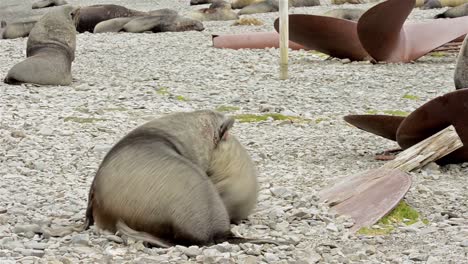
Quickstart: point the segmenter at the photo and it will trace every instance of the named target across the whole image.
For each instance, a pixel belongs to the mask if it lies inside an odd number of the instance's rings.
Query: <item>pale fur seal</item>
[[[458,17],[467,16],[468,14],[468,3],[453,7],[440,14],[438,14],[433,18],[454,18]]]
[[[322,16],[326,16],[331,17],[348,20],[353,21],[358,21],[359,19],[366,10],[359,9],[343,8],[341,9],[336,9],[330,10],[322,14]]]
[[[97,24],[94,28],[93,33],[117,32],[123,31],[123,26],[136,17],[118,17],[120,18],[116,18],[108,20],[103,21]]]
[[[120,17],[128,17],[145,16],[149,13],[140,11],[129,9],[125,7],[117,5],[109,4],[104,5],[95,5],[83,7],[81,8],[79,22],[77,27],[77,31],[81,33],[88,31],[89,32],[93,32],[96,25],[101,22],[107,20]]]
[[[278,1],[274,0],[264,0],[266,1],[257,2],[249,5],[241,9],[238,13],[239,15],[243,15],[261,13],[276,12],[279,10],[279,6]]]
[[[457,90],[459,89],[468,88],[468,44],[467,46],[468,38],[468,34],[465,38],[458,54],[455,71],[454,74],[454,80],[455,86]]]
[[[200,21],[184,17],[177,15],[157,15],[153,16],[149,16],[139,17],[132,20],[127,23],[123,26],[123,30],[127,32],[138,33],[150,31],[155,33],[160,32],[167,32],[196,31],[200,31],[204,30],[204,26]]]
[[[18,38],[27,37],[37,21],[27,21],[23,22],[18,22],[7,24],[5,21],[1,26],[0,39],[11,39]]]
[[[231,7],[234,9],[241,9],[249,5],[260,2],[262,2],[265,0],[233,0],[231,3]]]
[[[200,9],[189,13],[187,16],[194,19],[201,21],[219,21],[234,20],[238,19],[237,13],[233,11],[230,4],[224,1],[215,1],[207,8]]]
[[[42,1],[38,1],[32,4],[32,9],[34,9],[45,8],[55,6],[67,5],[68,3],[64,0],[40,0]]]
[[[85,229],[94,223],[98,228],[114,232],[118,231],[149,242],[161,247],[176,245],[208,245],[228,240],[234,236],[230,231],[230,219],[222,199],[212,181],[207,174],[216,147],[225,137],[235,120],[217,112],[206,110],[198,111],[174,113],[156,119],[136,128],[116,143],[106,155],[100,166],[91,186],[86,214]],[[249,240],[240,239],[245,242]]]
[[[8,73],[3,82],[11,84],[26,83],[31,83],[43,85],[68,85],[72,83],[71,69],[71,65],[75,55],[76,41],[76,31],[75,29],[77,17],[79,16],[79,8],[71,6],[63,6],[52,10],[47,13],[35,24],[28,37],[26,53],[27,58],[23,61],[13,66]]]
[[[227,210],[232,223],[237,223],[242,220],[247,218],[252,212],[256,205],[257,201],[258,188],[257,173],[255,166],[250,156],[243,145],[239,142],[235,136],[229,135],[226,131],[225,135],[214,150],[212,159],[208,171],[208,175],[213,182],[221,197]]]

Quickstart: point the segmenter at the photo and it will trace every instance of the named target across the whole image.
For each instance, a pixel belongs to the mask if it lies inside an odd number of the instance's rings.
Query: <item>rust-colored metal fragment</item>
[[[355,126],[360,129],[391,140],[396,141],[396,135],[398,128],[402,122],[406,118],[401,116],[381,115],[348,115],[344,117],[345,121]]]
[[[428,102],[417,109],[404,119],[397,131],[397,141],[400,146],[405,149],[410,147],[424,139],[429,137],[451,124],[454,126],[464,146],[443,158],[437,161],[438,164],[459,163],[468,161],[468,89],[461,89],[436,98]]]
[[[388,0],[376,5],[365,12],[359,19],[357,27],[357,33],[362,45],[371,56],[378,61],[390,61],[407,60],[410,56],[406,46],[407,37],[402,29],[404,22],[413,9],[415,4],[415,0]]]
[[[258,32],[254,33],[233,34],[229,35],[212,35],[213,46],[217,48],[242,49],[256,49],[275,48],[279,48],[279,34],[276,32]],[[289,48],[294,49],[292,50],[307,49],[302,45],[298,44],[292,41],[289,41]]]
[[[408,174],[398,169],[375,169],[344,178],[339,182],[331,187],[320,192],[321,199],[330,205],[332,210],[339,214],[351,216],[355,222],[351,229],[352,232],[356,231],[362,227],[371,225],[390,212],[399,203],[411,186],[411,179]]]
[[[408,62],[413,61],[423,56],[436,48],[441,46],[462,36],[468,32],[468,17],[462,17],[453,19],[439,20],[424,22],[404,23],[407,17],[413,9],[415,2],[414,0],[387,0],[371,8],[361,16],[358,22],[357,31],[362,45],[367,52],[377,61],[395,62]]]
[[[365,51],[360,42],[357,33],[357,22],[330,17],[313,15],[291,14],[289,17],[289,36],[290,40],[303,45],[307,48],[312,50],[316,50],[334,57],[341,58],[348,58],[351,60],[364,60],[369,59],[369,54]],[[274,23],[275,30],[279,32],[279,19],[276,19]]]

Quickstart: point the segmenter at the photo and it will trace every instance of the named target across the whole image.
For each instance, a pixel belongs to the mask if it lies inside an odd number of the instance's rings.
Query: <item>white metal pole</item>
[[[280,79],[284,80],[288,78],[288,54],[289,34],[288,11],[288,0],[279,0],[279,22],[280,44]]]

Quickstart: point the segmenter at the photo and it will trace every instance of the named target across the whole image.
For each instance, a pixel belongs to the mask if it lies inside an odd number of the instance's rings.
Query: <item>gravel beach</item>
[[[0,85],[0,264],[19,263],[360,263],[468,263],[468,163],[440,167],[433,165],[411,173],[413,184],[405,199],[425,220],[412,225],[398,224],[390,234],[380,236],[351,234],[348,229],[350,221],[330,212],[318,202],[317,192],[343,177],[381,166],[385,162],[374,160],[375,153],[398,147],[396,143],[352,127],[343,120],[343,116],[350,114],[410,112],[435,97],[454,90],[453,75],[457,53],[446,53],[423,57],[411,64],[376,64],[333,59],[329,60],[317,52],[289,51],[289,80],[278,80],[279,50],[225,50],[212,48],[211,35],[216,34],[262,31],[272,31],[277,13],[249,15],[263,21],[263,26],[232,26],[233,21],[204,22],[205,30],[201,32],[138,34],[125,33],[77,34],[76,58],[72,66],[73,83],[69,86]],[[95,228],[55,238],[47,233],[47,227],[58,228],[81,224],[84,218],[90,184],[103,157],[115,142],[135,127],[170,112],[227,108],[230,115],[278,113],[311,121],[295,122],[269,120],[258,122],[237,122],[232,131],[247,148],[258,167],[260,186],[259,201],[255,212],[240,225],[232,225],[233,232],[243,236],[295,241],[295,245],[220,244],[209,247],[175,247],[167,249],[145,248],[142,243],[124,239],[112,234],[98,234]],[[144,11],[162,8],[171,8],[183,13],[206,6],[189,6],[189,0],[67,0],[70,4],[83,5],[110,3]],[[26,38],[0,41],[0,79],[4,77],[11,67],[25,58]],[[428,19],[446,9],[421,10],[415,9],[409,17],[411,21]],[[290,13],[318,14],[335,7],[326,4],[318,7],[291,8]],[[33,1],[1,0],[0,4],[22,3],[29,5]],[[371,4],[341,6],[367,9]]]

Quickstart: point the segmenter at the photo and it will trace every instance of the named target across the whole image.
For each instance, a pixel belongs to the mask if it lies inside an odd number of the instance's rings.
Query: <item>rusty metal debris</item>
[[[344,120],[360,129],[383,137],[391,140],[396,141],[396,135],[398,128],[402,122],[405,118],[400,116],[380,115],[349,115],[344,117]]]
[[[468,89],[460,89],[435,98],[419,107],[406,117],[402,117],[379,115],[349,115],[344,118],[347,122],[361,129],[388,139],[395,140],[402,149],[406,149],[427,138],[440,131],[450,125],[454,126],[464,146],[436,162],[441,165],[460,163],[468,161],[468,117]],[[394,129],[398,125],[397,130]]]
[[[426,103],[414,111],[404,119],[397,131],[397,141],[400,146],[405,149],[430,136],[443,129],[450,124],[454,126],[464,146],[436,162],[439,164],[460,163],[468,161],[468,103],[468,89],[461,89],[438,97]]]
[[[296,14],[289,15],[289,39],[305,49],[315,50],[339,58],[347,58],[351,60],[366,60],[388,62],[408,62],[416,60],[422,56],[453,41],[458,40],[468,33],[468,17],[420,22],[405,22],[415,5],[415,0],[388,0],[374,6],[365,12],[357,22],[330,17],[314,15]],[[276,38],[272,33],[249,33],[240,35],[214,36],[213,41],[215,47],[232,48],[257,48],[276,47]],[[275,31],[279,30],[279,18],[274,21]],[[229,41],[221,42],[224,37]]]

